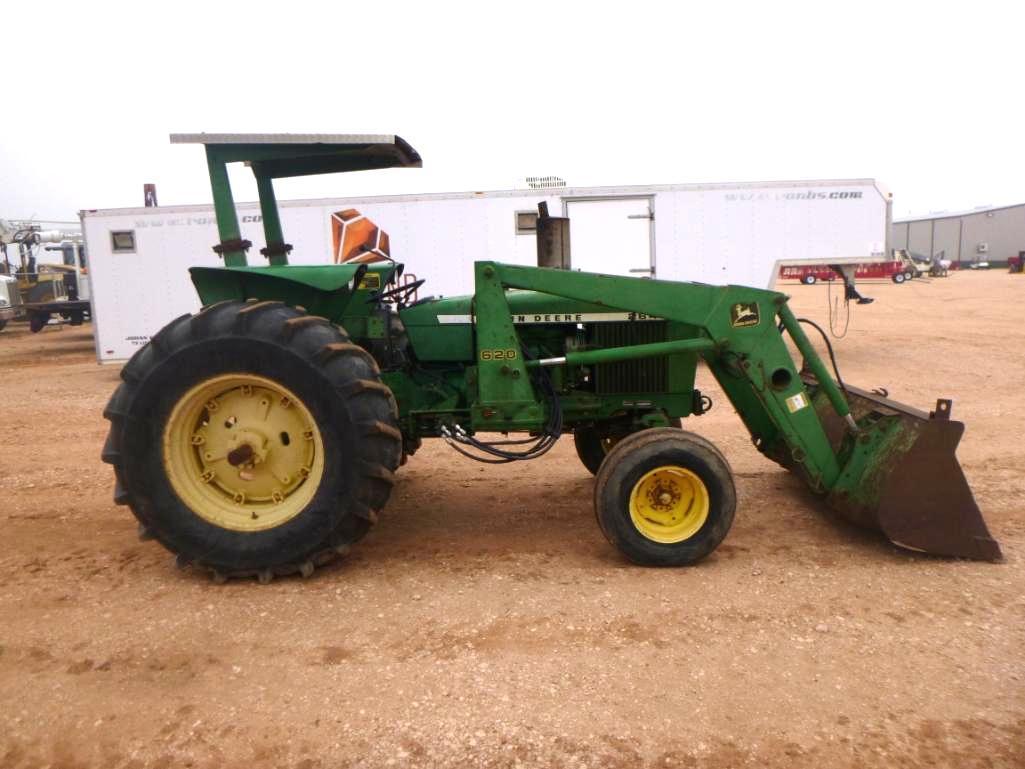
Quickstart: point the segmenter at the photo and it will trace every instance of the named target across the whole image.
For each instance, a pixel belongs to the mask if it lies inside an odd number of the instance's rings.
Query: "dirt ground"
[[[1021,444],[1025,343],[1022,322],[1025,278],[994,271],[903,285],[865,285],[876,304],[853,309],[849,334],[836,344],[844,379],[865,387],[887,386],[893,398],[928,409],[938,396],[954,398],[954,415],[968,424],[958,455],[992,531],[1007,557],[1001,565],[918,556],[825,516],[800,481],[757,454],[738,418],[703,371],[701,384],[718,407],[687,425],[721,446],[736,473],[739,501],[734,528],[716,553],[696,567],[661,571],[630,566],[606,543],[593,520],[591,477],[576,459],[571,439],[563,439],[546,461],[486,469],[434,443],[409,462],[377,529],[345,559],[310,578],[216,585],[201,575],[174,569],[170,555],[154,542],[138,542],[133,518],[111,502],[112,472],[98,460],[107,425],[100,414],[118,379],[117,368],[96,366],[89,327],[50,329],[34,336],[17,324],[0,333],[2,451],[0,461],[0,767],[25,767],[579,767],[1025,767],[1025,449]],[[800,314],[827,322],[827,288],[786,285]]]

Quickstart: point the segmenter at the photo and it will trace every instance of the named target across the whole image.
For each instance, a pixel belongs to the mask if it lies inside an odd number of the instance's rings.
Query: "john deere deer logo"
[[[760,320],[759,307],[757,303],[734,303],[731,308],[731,326],[735,328],[740,327],[757,326]]]

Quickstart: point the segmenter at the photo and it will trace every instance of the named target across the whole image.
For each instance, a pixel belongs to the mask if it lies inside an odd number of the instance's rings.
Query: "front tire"
[[[802,277],[801,282],[805,285],[814,285],[817,281],[816,275],[809,274]]]
[[[112,422],[102,459],[115,466],[115,502],[131,507],[145,535],[155,538],[183,562],[213,571],[216,577],[257,576],[264,582],[276,575],[299,572],[306,576],[363,536],[387,500],[401,455],[401,435],[396,426],[396,405],[372,358],[336,326],[278,302],[225,302],[207,307],[199,315],[181,317],[161,330],[122,370],[123,381],[103,414]]]
[[[614,447],[603,464],[596,480],[594,502],[599,525],[608,540],[635,564],[650,566],[679,566],[695,563],[708,555],[722,542],[732,525],[736,504],[736,494],[731,470],[725,458],[711,443],[697,435],[674,428],[656,428],[629,436]]]

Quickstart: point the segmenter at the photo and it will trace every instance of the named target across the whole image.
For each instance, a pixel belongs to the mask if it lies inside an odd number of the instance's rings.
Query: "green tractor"
[[[197,135],[171,138],[205,144],[224,267],[190,269],[203,309],[164,326],[126,365],[104,415],[112,424],[101,458],[115,467],[115,502],[131,507],[145,538],[155,538],[186,564],[208,570],[217,578],[309,574],[363,537],[386,504],[400,466],[428,438],[440,438],[461,454],[489,464],[542,458],[563,433],[572,432],[580,460],[595,475],[594,507],[599,526],[609,542],[636,564],[673,566],[693,563],[713,552],[730,530],[736,505],[733,477],[725,456],[708,440],[679,428],[680,419],[704,413],[712,402],[694,387],[698,360],[707,365],[765,456],[800,475],[812,490],[849,520],[878,529],[899,546],[937,554],[992,560],[1000,558],[954,454],[964,426],[950,419],[950,401],[941,400],[930,414],[844,384],[829,373],[782,294],[755,288],[661,281],[478,261],[473,296],[413,300],[422,281],[408,281],[397,262],[290,266],[272,185],[274,178],[390,167],[420,167],[421,159],[409,144],[395,136]],[[231,162],[246,162],[256,176],[269,265],[248,267],[226,169]],[[789,336],[804,360],[799,369],[784,342]]]

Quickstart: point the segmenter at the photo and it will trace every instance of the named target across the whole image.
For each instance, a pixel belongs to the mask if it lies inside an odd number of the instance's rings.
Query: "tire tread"
[[[134,400],[151,377],[160,377],[160,367],[172,365],[170,358],[196,344],[221,336],[235,336],[272,344],[301,357],[330,383],[331,396],[345,408],[349,421],[362,438],[360,457],[353,457],[355,485],[338,503],[344,511],[318,541],[308,543],[306,551],[292,561],[237,569],[231,563],[213,563],[200,552],[176,552],[178,562],[211,572],[215,580],[256,576],[262,584],[274,576],[297,573],[307,577],[316,568],[341,555],[374,524],[390,493],[401,458],[402,436],[397,427],[395,401],[390,389],[379,380],[379,369],[370,354],[350,341],[343,329],[318,316],[311,316],[277,301],[226,301],[207,306],[195,315],[184,315],[169,323],[132,357],[122,370],[122,382],[112,395],[103,414],[111,423],[100,457],[115,468],[115,504],[128,505],[144,530],[174,552],[168,535],[155,525],[147,510],[150,504],[145,487],[133,488],[127,468],[129,460],[123,448],[126,435],[146,416],[133,414]],[[339,357],[354,365],[332,365]]]

